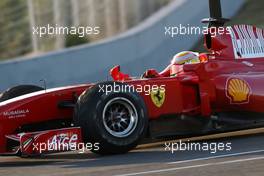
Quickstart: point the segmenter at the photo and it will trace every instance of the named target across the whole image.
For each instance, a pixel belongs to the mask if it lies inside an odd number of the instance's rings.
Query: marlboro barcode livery
[[[231,37],[234,50],[234,54],[236,59],[245,58],[259,58],[264,57],[264,30],[248,25],[235,25],[234,27],[230,28],[231,30]]]

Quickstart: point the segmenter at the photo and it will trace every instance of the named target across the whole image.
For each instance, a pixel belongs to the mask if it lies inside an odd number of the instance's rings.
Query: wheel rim
[[[135,107],[131,101],[125,98],[121,97],[117,97],[109,101],[105,106],[103,110],[103,123],[106,130],[113,136],[121,138],[129,136],[134,130],[136,128],[138,121],[138,115]]]

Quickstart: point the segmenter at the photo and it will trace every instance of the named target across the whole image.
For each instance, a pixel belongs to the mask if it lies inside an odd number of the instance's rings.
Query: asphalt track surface
[[[149,175],[153,176],[160,175],[164,175],[205,176],[264,176],[264,133],[237,137],[228,137],[219,139],[200,141],[203,142],[208,142],[208,144],[215,142],[225,142],[223,143],[231,142],[232,149],[229,151],[219,151],[213,154],[207,151],[177,151],[172,154],[169,150],[165,151],[165,146],[141,147],[123,155],[107,156],[102,157],[91,153],[80,154],[76,153],[64,153],[48,155],[36,158],[1,157],[0,158],[0,175],[10,176],[15,175],[24,175],[28,176],[43,175],[59,176],[70,175],[80,175],[91,176],[96,175],[100,176],[107,175],[130,176],[135,175]]]

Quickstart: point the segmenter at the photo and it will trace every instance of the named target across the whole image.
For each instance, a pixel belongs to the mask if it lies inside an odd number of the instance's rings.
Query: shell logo
[[[247,103],[249,102],[249,98],[251,93],[251,89],[248,83],[244,80],[237,78],[230,78],[227,80],[226,89],[226,94],[229,99],[231,104],[240,104]]]

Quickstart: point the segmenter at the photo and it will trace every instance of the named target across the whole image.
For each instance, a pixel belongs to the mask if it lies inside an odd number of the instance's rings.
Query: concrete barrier
[[[165,34],[165,26],[177,26],[180,24],[185,25],[189,24],[192,26],[203,26],[200,22],[201,18],[208,17],[209,13],[208,4],[208,0],[177,0],[163,8],[137,26],[126,32],[115,37],[96,43],[88,44],[59,51],[50,53],[36,57],[28,58],[30,57],[20,58],[9,61],[0,62],[0,91],[18,84],[41,84],[38,80],[45,79],[48,87],[52,87],[91,82],[108,79],[108,70],[113,66],[119,64],[124,72],[134,75],[140,75],[146,68],[154,68],[161,71],[169,62],[171,57],[176,53],[183,50],[187,50],[192,47],[195,42],[202,36],[198,35],[182,35],[172,38]],[[224,17],[231,17],[239,8],[243,4],[244,0],[234,1],[222,0],[222,6]]]

